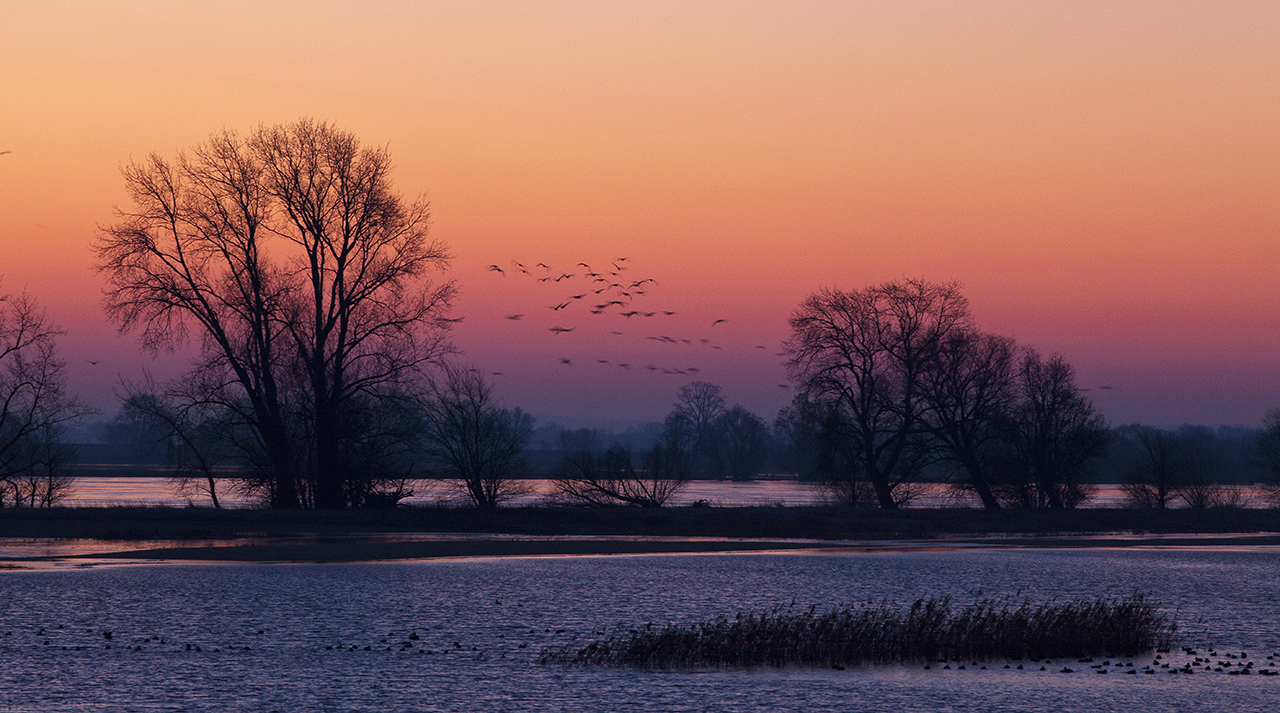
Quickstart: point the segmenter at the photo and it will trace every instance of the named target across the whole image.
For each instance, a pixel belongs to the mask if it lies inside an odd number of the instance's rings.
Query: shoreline
[[[0,509],[0,551],[25,550],[23,554],[0,554],[0,566],[45,562],[358,562],[428,560],[444,558],[725,553],[737,552],[856,551],[988,547],[1199,547],[1280,547],[1280,510],[1145,510],[993,511],[959,508],[888,511],[825,507],[610,509],[507,508],[490,512],[462,509],[409,508],[381,511],[287,511],[127,507],[99,508]]]

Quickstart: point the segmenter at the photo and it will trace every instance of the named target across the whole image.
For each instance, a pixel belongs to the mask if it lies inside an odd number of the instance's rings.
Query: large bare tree
[[[118,210],[118,221],[101,229],[95,246],[108,284],[105,304],[123,331],[138,330],[148,349],[173,348],[195,331],[201,352],[191,376],[207,386],[201,398],[238,418],[252,462],[268,481],[271,506],[336,508],[351,504],[349,483],[362,466],[348,458],[364,435],[355,427],[367,402],[414,388],[429,365],[448,350],[446,317],[454,286],[431,278],[448,264],[444,245],[429,237],[426,201],[405,202],[390,183],[390,155],[383,149],[362,146],[354,135],[328,124],[307,120],[258,129],[246,137],[224,131],[172,162],[155,155],[123,169],[133,208]]]
[[[806,396],[833,404],[847,420],[846,429],[857,469],[872,483],[880,507],[897,508],[899,501],[894,492],[916,473],[927,431],[923,418],[927,405],[922,383],[926,373],[935,368],[941,346],[956,330],[971,328],[968,306],[956,283],[938,284],[915,280],[901,280],[856,291],[823,290],[808,297],[791,316],[792,335],[787,343],[789,374]]]

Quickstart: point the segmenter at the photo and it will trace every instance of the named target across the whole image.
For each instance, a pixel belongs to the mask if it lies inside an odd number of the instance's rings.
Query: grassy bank
[[[384,511],[307,511],[219,510],[204,508],[101,507],[97,508],[0,509],[0,537],[79,538],[132,540],[219,539],[268,535],[332,535],[394,533],[486,533],[543,536],[600,536],[773,538],[836,540],[930,539],[950,536],[1150,534],[1280,533],[1280,510],[1177,510],[1161,511],[1106,509],[1059,511],[989,511],[973,509],[908,509],[897,511],[827,507],[792,507],[616,509],[511,508],[488,512],[466,509],[406,508]]]
[[[787,609],[718,618],[688,626],[671,626],[658,630],[646,628],[604,638],[586,646],[543,652],[542,663],[669,668],[744,667],[801,665],[827,667],[955,660],[1029,660],[1102,656],[1129,656],[1171,646],[1175,626],[1140,594],[1121,600],[1082,600],[1038,605],[985,601],[955,609],[947,599],[920,599],[904,610],[890,604],[867,604],[821,613],[813,609],[797,613]]]

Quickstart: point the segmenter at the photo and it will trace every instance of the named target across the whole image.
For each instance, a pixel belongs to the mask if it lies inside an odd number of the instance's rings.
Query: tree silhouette
[[[106,307],[123,331],[139,330],[144,346],[153,350],[177,346],[194,331],[201,351],[189,379],[208,385],[200,399],[232,415],[247,437],[238,445],[269,485],[271,506],[335,508],[353,504],[351,483],[365,466],[348,458],[362,443],[356,416],[388,394],[419,389],[427,368],[448,351],[446,313],[455,288],[430,278],[448,262],[443,245],[427,236],[427,203],[407,203],[392,189],[388,152],[362,146],[352,133],[305,119],[291,124],[259,128],[246,138],[224,131],[171,163],[156,155],[124,168],[125,185],[135,206],[118,212],[119,221],[100,230],[95,248],[108,283]]]
[[[33,298],[25,292],[18,294],[0,294],[0,507],[9,498],[15,505],[50,506],[68,493],[72,481],[66,469],[72,455],[63,442],[63,429],[67,424],[88,414],[90,410],[65,391],[65,364],[56,355],[56,339],[63,333],[52,325]]]
[[[492,509],[509,500],[532,491],[532,483],[519,479],[525,472],[524,447],[533,428],[533,418],[520,410],[502,408],[494,398],[492,386],[478,370],[447,366],[443,378],[434,382],[422,401],[426,448],[436,477],[448,482],[477,508]]]
[[[968,328],[970,321],[967,304],[956,285],[903,280],[856,291],[823,290],[807,298],[791,316],[792,335],[786,345],[789,372],[802,393],[816,400],[831,402],[847,420],[847,435],[857,468],[871,483],[881,508],[896,508],[899,504],[894,492],[916,474],[923,455],[918,451],[926,445],[924,416],[927,405],[922,383],[928,371],[935,369],[942,344],[957,330]]]

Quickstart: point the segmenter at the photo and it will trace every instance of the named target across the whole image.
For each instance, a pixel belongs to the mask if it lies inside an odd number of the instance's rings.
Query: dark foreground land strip
[[[117,540],[184,540],[295,536],[333,536],[418,533],[508,534],[540,537],[589,536],[838,540],[924,540],[962,536],[1102,535],[1120,533],[1162,535],[1183,534],[1280,533],[1280,509],[1165,510],[1084,509],[1067,511],[989,511],[974,509],[907,509],[896,511],[826,507],[671,508],[653,509],[625,508],[601,509],[513,508],[486,512],[467,509],[407,508],[379,511],[314,511],[218,510],[209,508],[90,507],[84,508],[0,508],[0,537]]]

